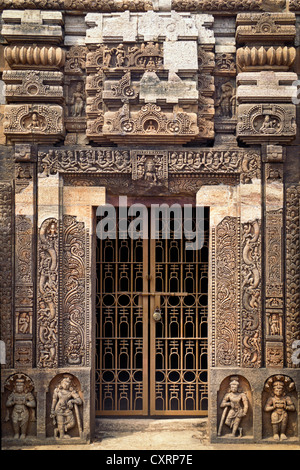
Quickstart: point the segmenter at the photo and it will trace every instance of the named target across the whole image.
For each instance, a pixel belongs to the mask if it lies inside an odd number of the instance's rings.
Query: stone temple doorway
[[[123,218],[124,210],[116,208],[116,225],[115,235],[102,239],[97,238],[96,261],[96,416],[207,416],[208,404],[208,293],[209,208],[190,207],[190,213],[184,213],[184,207],[177,205],[177,211],[158,211],[154,215],[148,204],[145,221],[149,237],[129,236],[137,215]],[[192,246],[190,230],[194,232],[201,218],[202,240]],[[97,225],[103,221],[103,217],[97,217]]]

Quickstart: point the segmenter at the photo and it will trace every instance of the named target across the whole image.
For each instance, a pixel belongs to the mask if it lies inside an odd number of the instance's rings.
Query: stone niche
[[[77,377],[70,373],[66,373],[64,374],[59,374],[52,379],[49,385],[47,394],[46,423],[46,437],[48,438],[53,437],[57,439],[76,438],[81,438],[83,433],[83,402],[84,404],[83,395],[80,383]],[[60,414],[59,410],[61,406],[67,405],[67,410]]]
[[[297,399],[297,392],[295,383],[288,375],[273,375],[265,383],[262,395],[262,411],[263,433],[263,439],[270,439],[275,442],[278,441],[284,442],[288,440],[291,441],[297,441],[298,432],[297,425],[299,413]]]
[[[225,440],[246,437],[253,437],[253,401],[251,388],[247,379],[239,375],[232,375],[223,380],[218,391],[217,398],[218,409],[217,416],[218,429],[217,430],[217,436]]]

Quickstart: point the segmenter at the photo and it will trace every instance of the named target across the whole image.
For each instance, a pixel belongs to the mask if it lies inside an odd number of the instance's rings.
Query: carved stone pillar
[[[15,317],[15,367],[20,368],[29,367],[33,367],[34,363],[34,338],[35,298],[35,229],[36,207],[36,150],[31,144],[15,145],[15,183],[16,187],[15,202]]]
[[[62,244],[61,261],[61,301],[62,309],[60,323],[60,334],[61,338],[60,357],[61,365],[65,367],[91,367],[93,362],[92,351],[92,337],[94,312],[93,291],[93,283],[91,276],[94,266],[94,262],[90,248],[93,242],[93,208],[105,204],[105,188],[97,188],[64,186],[63,191],[63,211],[61,240]]]
[[[283,335],[284,327],[284,315],[283,260],[283,163],[285,155],[284,150],[281,146],[271,145],[264,145],[263,150],[264,174],[264,196],[265,208],[264,221],[265,243],[264,251],[265,255],[265,304],[264,308],[265,328],[265,361],[267,367],[283,367],[284,353]]]
[[[59,366],[58,353],[59,331],[58,333],[59,309],[59,224],[60,218],[59,175],[51,175],[43,177],[39,174],[38,181],[38,201],[37,224],[38,230],[37,239],[38,239],[37,248],[37,355],[36,359],[37,363],[37,367],[45,369],[50,368],[56,368]]]
[[[14,346],[13,339],[13,281],[13,188],[10,182],[1,181],[0,186],[0,257],[1,264],[0,279],[0,292],[1,300],[0,304],[1,318],[1,340],[5,342],[6,367],[13,367],[13,350]]]
[[[299,361],[298,363],[299,353],[295,350],[299,350],[299,346],[293,347],[294,343],[300,340],[300,184],[293,184],[286,188],[286,252],[285,256],[286,268],[286,284],[285,288],[286,322],[285,328],[286,354],[286,362],[288,367],[295,368],[299,368]],[[295,359],[292,358],[295,351]]]
[[[264,221],[261,229],[264,234],[264,293],[263,297],[264,309],[265,364],[269,367],[284,367],[283,350],[284,323],[283,254],[283,165],[285,150],[281,145],[292,142],[296,136],[296,107],[293,100],[297,75],[290,71],[295,60],[296,52],[293,46],[295,37],[295,15],[291,13],[238,14],[236,35],[237,43],[243,46],[237,50],[237,64],[240,72],[237,78],[237,93],[238,115],[237,136],[240,141],[249,144],[254,144],[258,139],[263,145],[263,183]],[[285,47],[281,46],[283,36],[285,41]]]
[[[63,111],[61,104],[64,100],[62,86],[63,74],[58,71],[64,62],[64,51],[58,46],[63,38],[63,16],[61,12],[50,12],[38,10],[4,10],[2,14],[3,25],[1,31],[8,44],[5,50],[5,59],[12,70],[4,70],[3,79],[6,84],[6,94],[7,104],[4,111],[4,133],[8,141],[14,143],[31,142],[36,143],[47,142],[52,144],[62,139],[64,134]]]

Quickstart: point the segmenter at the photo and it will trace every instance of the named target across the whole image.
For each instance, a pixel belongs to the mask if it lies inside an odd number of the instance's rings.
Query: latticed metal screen
[[[96,415],[206,415],[208,400],[207,378],[208,262],[208,252],[209,216],[208,209],[204,209],[204,245],[198,250],[186,250],[186,240],[184,236],[180,239],[176,239],[176,219],[171,217],[169,221],[169,236],[164,240],[162,220],[158,221],[158,230],[154,239],[121,239],[117,238],[97,241],[97,284],[96,307],[97,311],[96,336]],[[195,230],[195,208],[192,215]],[[149,215],[149,227],[153,221]],[[158,317],[153,316],[154,312],[159,312]],[[121,222],[117,218],[117,229]],[[132,221],[128,217],[128,224]]]

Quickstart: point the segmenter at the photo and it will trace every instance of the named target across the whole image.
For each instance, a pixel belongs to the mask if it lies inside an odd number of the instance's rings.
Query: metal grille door
[[[154,415],[169,415],[178,416],[207,415],[208,392],[207,387],[207,316],[208,276],[208,210],[204,210],[205,220],[204,245],[198,250],[186,250],[186,238],[176,239],[176,219],[169,219],[169,236],[163,240],[162,227],[162,220],[158,221],[159,232],[154,239],[118,239],[119,219],[115,239],[97,240],[97,280],[96,365],[96,414],[117,416]],[[149,215],[149,227],[152,220]]]

